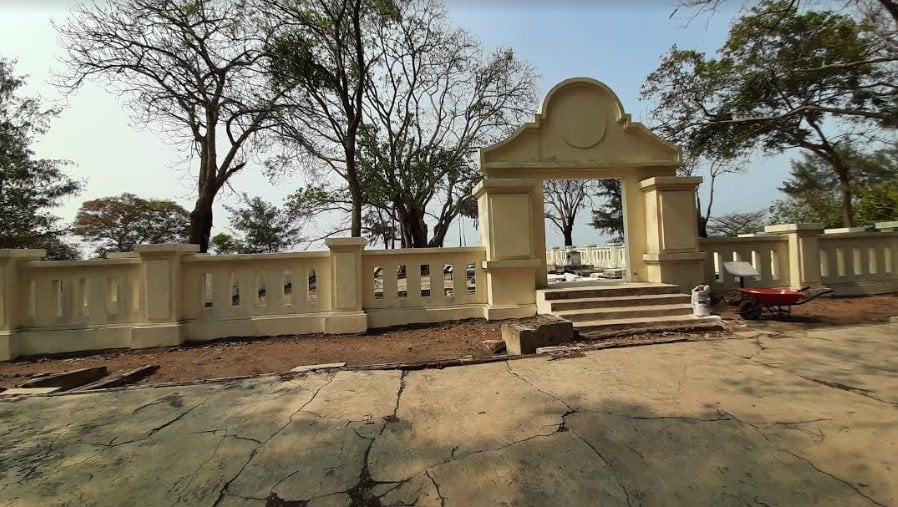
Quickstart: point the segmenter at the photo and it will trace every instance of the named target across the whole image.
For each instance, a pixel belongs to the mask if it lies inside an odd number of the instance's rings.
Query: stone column
[[[816,223],[809,224],[787,224],[766,226],[764,231],[770,234],[787,235],[789,251],[788,261],[789,271],[789,284],[791,288],[814,287],[819,287],[821,283],[819,248],[819,237],[823,230],[822,224]]]
[[[329,238],[324,241],[331,253],[331,310],[324,318],[324,327],[326,333],[362,333],[368,329],[367,316],[363,308],[363,300],[362,296],[363,284],[361,255],[368,241],[364,238]]]
[[[193,244],[154,244],[136,246],[135,250],[141,261],[141,273],[144,307],[142,312],[143,322],[133,326],[131,333],[131,348],[140,348],[181,345],[186,339],[181,321],[183,320],[182,295],[181,257],[198,252],[200,246]]]
[[[662,176],[645,179],[640,182],[645,201],[646,221],[645,225],[646,245],[642,258],[648,270],[647,281],[673,284],[688,292],[696,285],[703,283],[703,264],[706,254],[699,251],[697,224],[696,191],[703,178],[697,177]]]
[[[485,179],[475,187],[473,192],[478,201],[481,241],[486,250],[486,260],[482,263],[487,275],[487,306],[484,317],[491,320],[532,316],[536,311],[536,289],[547,286],[547,266],[545,256],[545,241],[542,184],[541,180],[519,179]]]
[[[21,285],[18,271],[21,264],[25,262],[39,260],[46,255],[46,251],[41,249],[0,249],[0,361],[15,359],[18,355],[18,350],[14,335],[16,329],[22,321],[25,306],[28,296]]]

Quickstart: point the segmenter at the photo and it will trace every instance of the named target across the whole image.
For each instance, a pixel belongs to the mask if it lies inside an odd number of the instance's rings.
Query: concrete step
[[[573,299],[557,300],[547,302],[552,312],[583,309],[614,308],[637,306],[663,305],[676,304],[687,304],[691,302],[691,296],[683,294],[672,293],[670,294],[606,297]]]
[[[544,289],[537,291],[537,299],[547,302],[552,301],[577,299],[649,295],[676,294],[682,293],[677,285],[659,284],[615,284],[607,287],[595,286],[574,287],[555,289]]]
[[[552,313],[557,316],[562,317],[575,323],[586,321],[605,321],[640,318],[660,318],[692,315],[693,309],[691,304],[670,304],[666,305],[637,306],[613,308],[593,308],[558,311]]]
[[[638,332],[656,330],[696,328],[715,328],[721,326],[721,318],[716,316],[704,317],[696,317],[692,315],[683,315],[684,316],[661,317],[646,317],[619,319],[583,321],[573,322],[574,328],[584,335],[602,334],[623,331],[629,331]]]

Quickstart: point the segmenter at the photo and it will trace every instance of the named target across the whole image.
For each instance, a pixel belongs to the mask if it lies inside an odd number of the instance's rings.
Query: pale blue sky
[[[686,25],[683,13],[669,19],[676,0],[627,1],[623,0],[563,0],[550,2],[499,0],[450,0],[446,3],[457,23],[478,35],[488,47],[511,46],[518,56],[533,63],[541,74],[540,91],[541,95],[559,81],[574,76],[589,76],[603,81],[615,91],[634,120],[645,121],[652,104],[638,101],[639,89],[646,75],[656,67],[660,57],[673,44],[712,52],[723,43],[733,11],[721,11],[711,18],[702,17]],[[128,113],[118,98],[90,83],[69,99],[65,109],[36,147],[38,156],[73,160],[72,174],[85,182],[85,192],[65,203],[57,213],[70,221],[83,200],[129,191],[145,197],[174,199],[191,210],[193,196],[192,162],[185,160],[186,153],[162,142],[161,137],[150,129],[130,125]],[[52,69],[58,69],[61,53],[50,21],[63,22],[73,0],[3,0],[0,4],[0,55],[18,60],[17,72],[31,76],[25,93],[60,101],[60,94],[47,83]],[[755,159],[745,175],[728,176],[719,183],[715,212],[759,210],[778,197],[777,187],[787,174],[789,157]],[[261,174],[261,163],[255,163],[232,181],[233,188],[279,203],[296,185],[288,177],[273,185]],[[601,242],[596,232],[585,225],[585,212],[573,238],[578,245]],[[236,194],[228,192],[216,208],[216,230],[226,230],[226,216],[221,203],[236,203]],[[469,222],[464,227],[467,244],[476,244],[479,238]],[[561,244],[560,234],[547,227],[549,246]],[[447,240],[447,246],[458,245],[457,228]]]

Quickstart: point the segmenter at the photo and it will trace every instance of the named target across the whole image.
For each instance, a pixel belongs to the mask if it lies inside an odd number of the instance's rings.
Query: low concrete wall
[[[883,228],[823,229],[817,224],[799,224],[768,226],[764,234],[751,234],[733,238],[710,238],[700,240],[700,249],[707,254],[704,266],[705,280],[716,294],[739,289],[739,279],[727,273],[723,266],[726,261],[745,261],[751,263],[760,274],[759,279],[746,280],[746,287],[786,287],[799,288],[807,286],[833,288],[835,296],[852,296],[898,292],[898,231],[888,223],[883,223]]]
[[[483,262],[485,255],[483,247],[367,251],[363,238],[328,239],[329,251],[247,255],[198,255],[194,245],[141,245],[134,253],[117,253],[104,260],[49,262],[39,260],[46,253],[38,250],[0,250],[0,361],[20,356],[117,348],[138,348],[177,345],[186,341],[204,341],[227,337],[246,337],[312,333],[358,333],[376,327],[489,317]]]

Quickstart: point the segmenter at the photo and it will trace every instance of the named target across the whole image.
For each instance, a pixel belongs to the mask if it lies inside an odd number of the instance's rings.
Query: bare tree
[[[516,58],[510,49],[499,49],[485,56],[481,44],[469,33],[453,26],[444,7],[434,0],[411,0],[400,4],[401,16],[398,22],[382,26],[371,52],[380,55],[367,83],[363,105],[366,126],[362,133],[361,167],[368,203],[386,209],[398,218],[403,247],[442,246],[453,221],[473,204],[472,188],[481,178],[473,156],[477,147],[490,144],[507,135],[531,113],[536,102],[535,89],[536,75],[531,65]],[[435,221],[431,236],[428,230],[428,219]]]
[[[741,234],[755,233],[763,229],[766,224],[767,214],[766,210],[761,210],[750,212],[733,212],[714,217],[709,220],[707,224],[708,237],[735,237]]]
[[[196,204],[191,214],[190,242],[199,244],[202,252],[207,251],[213,219],[212,205],[219,192],[231,176],[246,166],[248,154],[260,145],[260,132],[270,129],[272,116],[282,93],[266,86],[263,75],[265,36],[247,13],[250,7],[247,1],[177,0],[122,0],[117,2],[76,6],[67,24],[58,28],[67,51],[68,72],[57,77],[57,84],[72,93],[90,78],[97,78],[126,101],[139,121],[145,124],[157,121],[171,137],[169,141],[192,145],[192,150],[199,158]]]
[[[589,180],[545,180],[543,187],[546,210],[545,216],[560,230],[564,238],[564,246],[573,246],[572,233],[577,214],[590,202],[590,193],[595,190],[593,182]]]
[[[372,38],[378,33],[377,27],[395,19],[397,14],[394,4],[384,0],[312,0],[305,2],[282,0],[261,0],[275,36],[271,46],[274,87],[287,89],[290,105],[279,114],[279,132],[281,137],[303,154],[310,155],[345,180],[351,202],[350,234],[356,238],[362,234],[363,185],[357,167],[358,136],[363,117],[363,99],[370,69],[380,57]]]

